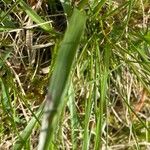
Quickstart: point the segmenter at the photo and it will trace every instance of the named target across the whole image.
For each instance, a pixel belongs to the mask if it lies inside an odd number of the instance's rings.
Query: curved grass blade
[[[76,52],[78,46],[83,32],[86,20],[86,16],[79,11],[80,10],[75,9],[71,18],[68,28],[66,32],[63,40],[60,46],[58,51],[58,55],[56,59],[56,62],[53,74],[50,82],[48,95],[46,105],[45,104],[44,116],[42,124],[42,128],[40,136],[39,146],[38,150],[48,150],[49,146],[52,141],[53,130],[55,126],[56,115],[58,110],[58,106],[62,103],[62,97],[67,84],[67,81],[72,68],[72,66]]]

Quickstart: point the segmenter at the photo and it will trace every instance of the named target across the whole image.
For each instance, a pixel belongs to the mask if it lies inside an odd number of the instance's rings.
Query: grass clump
[[[115,0],[91,1],[67,1],[63,2],[57,1],[45,1],[36,3],[32,3],[23,0],[13,1],[3,0],[0,4],[0,77],[0,92],[1,96],[0,111],[0,119],[1,123],[0,128],[0,148],[3,149],[53,149],[84,149],[82,150],[91,149],[95,150],[100,149],[149,149],[150,140],[149,117],[149,95],[150,89],[149,85],[150,77],[149,69],[150,31],[149,21],[150,5],[149,1],[143,0],[140,1],[136,0],[121,1]],[[42,122],[42,127],[47,124],[48,132],[40,131]],[[47,133],[45,137],[39,140],[39,134]],[[45,114],[49,116],[47,122],[42,118]],[[45,147],[38,145],[40,143],[46,143]],[[46,108],[43,107],[46,102]]]

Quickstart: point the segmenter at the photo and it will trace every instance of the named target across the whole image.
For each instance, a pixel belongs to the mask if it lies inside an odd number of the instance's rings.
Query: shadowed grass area
[[[150,53],[150,20],[149,16],[150,8],[150,2],[147,0],[115,0],[89,1],[85,0],[79,1],[74,1],[68,0],[64,2],[56,1],[52,2],[48,0],[38,4],[20,0],[12,1],[4,0],[0,2],[0,102],[0,149],[12,149],[16,150],[25,149],[55,150],[60,149],[74,150],[79,149],[87,150],[108,149],[112,150],[131,149],[149,149],[150,141],[149,117],[150,113],[149,108],[150,108],[149,97],[150,89],[149,85],[150,79],[150,63],[149,59]]]

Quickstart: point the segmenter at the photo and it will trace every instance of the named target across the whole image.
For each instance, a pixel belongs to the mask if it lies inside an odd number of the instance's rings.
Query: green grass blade
[[[40,27],[46,31],[51,33],[53,31],[52,26],[47,23],[45,25],[45,21],[31,8],[30,8],[23,0],[19,3],[22,8],[29,16],[33,21],[40,25]]]
[[[8,93],[8,89],[6,84],[5,83],[1,78],[0,81],[2,92],[1,102],[3,107],[4,111],[10,115],[11,116],[12,114],[11,109],[12,111],[11,107],[12,108],[9,95]]]
[[[105,3],[107,1],[105,0],[100,0],[102,1],[98,2],[97,6],[95,7],[93,11],[94,17],[96,17]]]
[[[149,32],[145,35],[144,34],[144,39],[150,46],[150,32]]]
[[[85,25],[86,20],[86,16],[79,11],[80,10],[75,9],[71,18],[68,28],[66,32],[63,40],[59,48],[58,55],[56,59],[56,63],[54,71],[50,82],[48,95],[47,102],[46,107],[45,105],[44,118],[42,124],[42,129],[40,137],[39,150],[48,150],[50,142],[51,142],[53,131],[54,125],[55,127],[54,120],[58,110],[58,106],[59,106],[61,102],[61,98],[65,89],[69,75],[71,71],[72,63],[73,63],[77,48],[79,44]]]
[[[79,127],[79,122],[76,108],[75,101],[75,92],[73,88],[73,85],[71,84],[68,92],[69,98],[68,103],[67,103],[69,111],[70,111],[71,119],[71,136],[72,140],[73,150],[76,150],[78,146],[77,143],[77,138],[78,136],[77,131],[74,130],[77,130]]]
[[[99,107],[97,113],[97,117],[96,115],[97,119],[96,130],[95,145],[94,149],[97,150],[101,148],[102,144],[102,130],[105,117],[104,117],[106,105],[106,97],[107,93],[108,85],[107,81],[109,76],[109,71],[110,59],[111,53],[110,48],[108,44],[106,44],[105,48],[104,61],[103,59],[104,63],[104,67],[100,66],[101,69],[100,70],[101,77],[100,84],[100,100]]]
[[[3,20],[7,17],[8,17],[9,13],[16,7],[21,0],[17,0],[6,13],[3,15],[1,16],[0,14],[0,23],[4,21]]]
[[[20,135],[19,139],[15,142],[13,146],[13,150],[21,150],[26,143],[27,141],[28,143],[28,140],[31,134],[33,129],[35,126],[37,122],[37,118],[36,120],[37,117],[40,121],[40,119],[42,115],[44,104],[42,104],[38,110],[36,114],[36,118],[34,117],[31,119],[26,127]]]
[[[70,0],[66,0],[61,2],[64,9],[64,12],[68,15],[66,16],[71,16],[73,10],[71,4]]]
[[[94,84],[91,84],[89,88],[89,95],[87,99],[85,101],[85,112],[84,127],[83,143],[82,146],[83,144],[82,149],[83,150],[88,150],[90,147],[91,132],[90,127],[90,122],[92,111],[92,105],[94,101],[93,100],[93,94]],[[89,67],[91,71],[92,69],[94,65],[94,57],[92,54],[89,58]],[[92,71],[90,72],[89,76],[89,80],[92,81],[93,81],[94,77],[94,71]],[[94,51],[94,48],[96,47],[92,47],[92,51]]]

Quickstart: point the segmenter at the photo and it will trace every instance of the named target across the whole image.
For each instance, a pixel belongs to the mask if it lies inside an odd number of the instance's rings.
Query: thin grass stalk
[[[124,28],[121,33],[119,37],[118,36],[118,40],[121,40],[122,37],[125,37],[123,36],[126,30],[131,16],[132,12],[132,8],[134,4],[135,0],[129,0],[128,3],[129,1],[128,5],[129,3],[128,7],[126,19],[125,23]]]
[[[70,112],[71,122],[71,131],[72,145],[72,149],[75,150],[76,150],[78,146],[77,144],[77,140],[78,134],[76,130],[79,128],[79,122],[76,108],[75,101],[75,91],[74,91],[72,83],[71,83],[68,93],[69,99],[68,104],[68,108]]]
[[[135,142],[135,146],[137,150],[140,150],[140,146],[138,142],[138,137],[136,131],[136,124],[135,124],[131,122],[131,126],[132,130],[131,128],[132,132],[132,135]]]
[[[100,74],[101,74],[100,87],[100,97],[99,110],[98,110],[96,118],[97,118],[96,131],[95,147],[94,148],[95,150],[99,150],[102,146],[102,132],[104,120],[105,118],[104,113],[105,113],[104,111],[106,107],[105,108],[106,102],[106,97],[108,85],[107,80],[108,80],[109,70],[109,61],[110,57],[111,53],[110,55],[110,50],[107,44],[106,43],[105,50],[104,48],[105,52],[103,60],[104,64],[103,68],[101,65]]]
[[[0,17],[0,22],[4,22],[3,21],[9,14],[19,3],[21,0],[17,0],[16,2],[12,4],[10,9],[7,11],[6,12],[2,17],[1,19]]]
[[[94,15],[92,16],[96,17],[97,17],[97,16],[99,13],[104,4],[105,4],[106,0],[101,0],[101,2],[100,0],[94,9],[93,12]]]
[[[90,84],[89,95],[89,96],[85,103],[85,114],[84,129],[83,144],[82,150],[88,150],[90,147],[90,135],[91,135],[89,127],[91,112],[93,100],[93,88],[94,90],[93,82],[91,86]],[[93,56],[91,53],[90,62],[90,68],[91,72],[89,72],[90,74],[90,81],[93,80],[94,77],[92,76],[94,76],[93,71]]]

